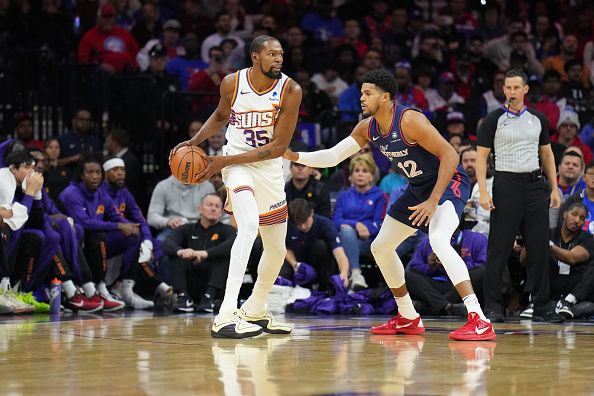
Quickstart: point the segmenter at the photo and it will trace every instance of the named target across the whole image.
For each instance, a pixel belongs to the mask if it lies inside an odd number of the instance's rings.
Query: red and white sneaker
[[[496,339],[496,335],[493,329],[492,323],[489,321],[482,320],[478,314],[474,312],[470,312],[468,315],[468,322],[460,328],[449,333],[449,338],[456,340],[469,341],[473,341],[492,340]]]
[[[425,329],[421,320],[420,316],[413,320],[408,319],[403,317],[399,314],[395,317],[394,317],[387,322],[381,325],[370,328],[373,334],[388,335],[395,335],[399,333],[413,335],[424,333]]]
[[[78,312],[93,313],[99,311],[103,309],[103,301],[96,299],[94,295],[91,299],[87,298],[84,294],[78,292],[71,298],[66,300],[65,305],[64,303],[65,308],[70,310],[74,312]]]
[[[98,293],[93,297],[97,297],[102,301],[103,305],[103,311],[106,312],[114,312],[122,309],[125,307],[125,303],[122,301],[117,300],[110,296],[111,298],[107,297],[100,293]]]

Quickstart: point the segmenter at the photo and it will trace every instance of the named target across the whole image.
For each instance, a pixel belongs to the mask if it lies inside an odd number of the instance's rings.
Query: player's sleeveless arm
[[[313,152],[298,152],[299,158],[294,162],[317,168],[326,168],[335,166],[352,155],[358,152],[361,148],[357,142],[352,136],[348,136],[333,147],[329,149],[321,150]]]

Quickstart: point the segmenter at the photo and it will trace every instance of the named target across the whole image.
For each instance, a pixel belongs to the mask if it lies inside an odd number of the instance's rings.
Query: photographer
[[[228,72],[225,67],[225,61],[223,49],[217,46],[209,49],[209,65],[208,69],[198,71],[191,75],[189,85],[189,92],[210,92],[214,95],[200,95],[195,98],[193,104],[193,112],[201,119],[206,119],[217,107],[219,100],[219,88],[223,79]]]

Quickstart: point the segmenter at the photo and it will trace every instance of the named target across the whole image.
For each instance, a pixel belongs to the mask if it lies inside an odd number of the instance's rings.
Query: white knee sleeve
[[[429,229],[429,237],[430,245],[442,264],[453,284],[456,285],[463,281],[470,280],[468,270],[463,260],[450,244],[451,238],[460,221],[453,205],[450,201],[447,201],[439,206],[435,212],[430,222]]]

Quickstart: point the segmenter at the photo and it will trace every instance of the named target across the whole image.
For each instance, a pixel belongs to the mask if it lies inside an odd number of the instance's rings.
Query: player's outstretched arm
[[[360,150],[368,141],[368,130],[370,119],[366,119],[358,123],[349,137],[344,139],[331,148],[312,152],[300,152],[296,153],[290,150],[286,151],[283,157],[292,161],[316,168],[325,168],[335,166]]]
[[[231,102],[234,91],[237,75],[235,72],[226,76],[221,83],[220,88],[220,99],[217,107],[198,132],[192,139],[181,142],[171,150],[169,159],[170,161],[172,156],[180,147],[192,145],[197,146],[222,128],[227,124],[231,110]]]
[[[441,135],[422,113],[410,110],[403,113],[401,124],[401,129],[407,141],[411,143],[416,143],[440,159],[440,164],[436,183],[428,200],[420,204],[413,207],[408,208],[413,211],[410,217],[414,225],[428,224],[445,190],[449,184],[459,162],[459,156],[455,150]]]

